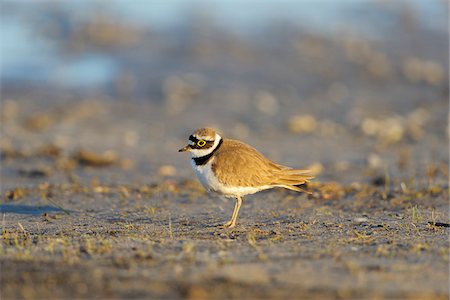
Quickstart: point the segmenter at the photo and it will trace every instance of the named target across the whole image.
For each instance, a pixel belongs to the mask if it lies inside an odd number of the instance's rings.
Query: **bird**
[[[240,208],[243,202],[243,196],[269,189],[279,187],[299,192],[308,192],[299,187],[313,179],[310,170],[295,169],[274,162],[263,155],[251,146],[241,141],[223,138],[213,128],[199,128],[190,135],[186,146],[178,150],[178,152],[189,152],[191,156],[191,165],[199,180],[206,190],[236,200],[234,210],[230,220],[220,227],[227,228],[235,227]]]

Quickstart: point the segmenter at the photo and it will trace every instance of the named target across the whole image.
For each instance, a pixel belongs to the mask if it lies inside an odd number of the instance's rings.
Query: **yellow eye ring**
[[[206,141],[202,140],[199,140],[197,143],[198,146],[203,147],[205,144],[206,146]]]

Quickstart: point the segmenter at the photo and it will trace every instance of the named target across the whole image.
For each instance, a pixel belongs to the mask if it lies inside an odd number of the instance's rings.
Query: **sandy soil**
[[[422,28],[400,27],[383,40],[349,37],[326,37],[309,33],[273,30],[263,44],[224,35],[212,39],[193,32],[182,44],[161,43],[169,48],[148,50],[150,42],[143,36],[140,46],[130,49],[117,47],[115,54],[126,67],[125,74],[105,92],[2,83],[1,190],[2,241],[0,245],[1,295],[3,299],[84,298],[266,298],[449,299],[448,132],[448,42],[446,35],[428,34]],[[188,157],[177,152],[195,128],[206,125],[215,126],[226,136],[245,140],[275,161],[294,167],[311,168],[317,177],[308,187],[312,196],[283,190],[272,190],[245,197],[236,229],[226,230],[217,227],[230,218],[234,203],[206,193],[193,176]],[[152,35],[152,42],[156,43],[169,38]]]

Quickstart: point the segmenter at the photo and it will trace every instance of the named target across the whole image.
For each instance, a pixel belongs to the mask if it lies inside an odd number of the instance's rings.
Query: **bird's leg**
[[[227,222],[225,224],[224,223],[222,227],[231,227],[232,222],[234,218],[234,216],[236,213],[237,208],[238,204],[237,199],[236,200],[233,213],[231,219]]]
[[[231,228],[235,227],[236,222],[240,208],[242,204],[242,199],[240,196],[236,196],[236,201],[232,217],[231,217],[230,221],[229,221],[222,226],[224,227]]]

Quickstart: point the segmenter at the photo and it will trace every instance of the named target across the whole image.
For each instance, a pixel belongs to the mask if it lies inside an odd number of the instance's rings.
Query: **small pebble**
[[[317,126],[317,122],[314,116],[310,115],[298,115],[290,118],[288,123],[288,127],[291,132],[298,133],[309,133],[313,132],[316,128]]]
[[[267,115],[274,115],[278,113],[279,107],[278,101],[274,95],[266,91],[261,90],[263,91],[258,91],[255,96],[255,105],[258,110],[263,113]]]
[[[176,173],[176,168],[171,165],[164,165],[159,168],[158,173],[161,176],[174,176]]]
[[[311,174],[316,175],[320,174],[323,170],[324,168],[322,164],[318,162],[315,162],[307,167],[307,169],[311,171]]]
[[[378,169],[382,167],[382,160],[380,156],[374,153],[372,153],[368,156],[367,161],[369,167],[374,169]]]
[[[358,217],[354,219],[354,222],[359,223],[363,223],[368,221],[368,218],[364,217]]]

